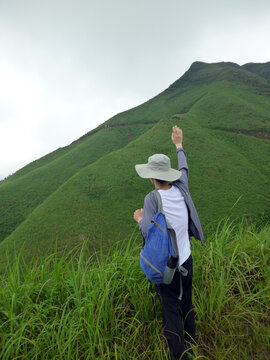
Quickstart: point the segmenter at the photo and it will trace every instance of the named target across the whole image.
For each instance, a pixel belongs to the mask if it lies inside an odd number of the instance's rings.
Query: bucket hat
[[[139,176],[143,178],[153,178],[158,180],[169,181],[174,181],[178,180],[181,176],[182,172],[171,168],[171,164],[170,159],[169,157],[163,154],[154,154],[148,158],[148,163],[146,164],[141,164],[135,165],[135,168]]]

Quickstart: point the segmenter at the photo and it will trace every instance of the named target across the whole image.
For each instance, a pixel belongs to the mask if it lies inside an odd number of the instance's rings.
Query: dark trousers
[[[182,265],[184,267],[188,270],[188,274],[186,277],[182,276],[177,269],[171,284],[167,285],[164,284],[156,285],[156,291],[161,304],[163,322],[164,334],[168,342],[172,358],[173,359],[188,359],[187,355],[183,354],[186,348],[185,341],[194,343],[195,339],[195,324],[194,315],[195,315],[192,302],[192,288],[193,266],[193,260],[191,255]],[[179,300],[180,288],[180,275],[182,279],[183,292],[182,300]]]

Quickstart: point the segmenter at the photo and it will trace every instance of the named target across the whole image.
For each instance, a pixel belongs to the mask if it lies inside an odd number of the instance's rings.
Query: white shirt
[[[158,190],[161,196],[163,209],[166,219],[170,224],[173,228],[176,234],[179,256],[179,265],[182,265],[188,258],[191,254],[189,237],[188,232],[188,211],[183,197],[179,189],[175,186],[171,186],[171,188],[167,190]]]

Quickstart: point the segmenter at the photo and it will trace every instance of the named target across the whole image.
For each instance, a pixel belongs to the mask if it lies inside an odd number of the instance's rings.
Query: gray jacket
[[[203,242],[203,234],[201,226],[198,215],[191,197],[188,187],[188,178],[189,174],[188,167],[186,159],[186,155],[183,149],[177,149],[178,159],[178,168],[182,173],[180,179],[172,183],[174,185],[178,187],[182,194],[184,198],[188,210],[189,220],[188,229],[189,233],[189,237],[193,236],[194,237],[202,242]],[[144,238],[146,238],[147,230],[149,224],[154,216],[158,210],[156,200],[153,192],[151,192],[145,196],[144,205],[143,217],[139,224],[139,228]]]

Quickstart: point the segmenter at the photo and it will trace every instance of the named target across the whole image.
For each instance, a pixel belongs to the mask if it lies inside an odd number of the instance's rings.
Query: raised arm
[[[187,185],[188,183],[188,178],[189,174],[188,167],[186,159],[186,155],[183,149],[183,144],[182,146],[183,140],[183,131],[177,126],[173,126],[172,131],[172,136],[171,134],[172,141],[176,147],[177,151],[178,159],[178,170],[182,172],[182,176],[181,177],[178,181],[182,183]]]

